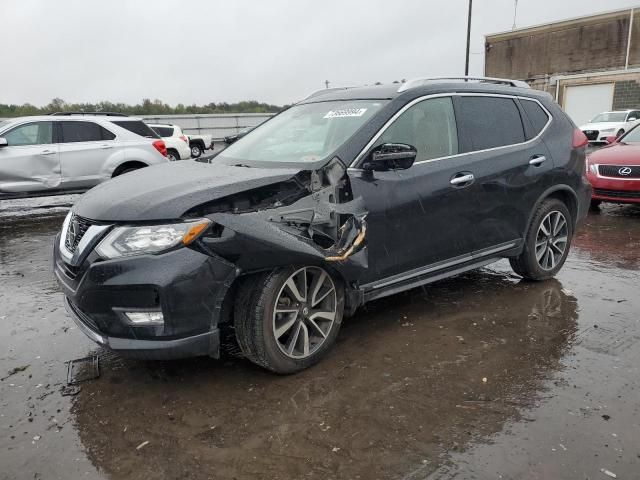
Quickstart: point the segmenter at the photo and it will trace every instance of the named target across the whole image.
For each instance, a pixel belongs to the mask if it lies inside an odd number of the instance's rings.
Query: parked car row
[[[142,119],[115,113],[103,112],[99,113],[67,112],[49,115],[8,119],[0,122],[0,198],[9,198],[83,192],[106,180],[140,168],[168,161],[186,160],[199,157],[206,148],[213,148],[213,142],[210,135],[186,136],[178,125],[166,124],[145,124]]]
[[[84,191],[104,181],[141,168],[167,162],[167,150],[165,142],[148,126],[141,119],[118,114],[104,113],[91,115],[66,113],[44,116],[23,117],[0,121],[0,199],[28,196],[49,195]]]

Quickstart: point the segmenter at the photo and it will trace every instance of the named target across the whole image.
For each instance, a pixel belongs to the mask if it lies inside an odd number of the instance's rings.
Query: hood
[[[624,125],[625,122],[599,122],[597,123],[589,123],[579,126],[580,130],[598,130],[598,131],[606,129],[614,129],[619,126]]]
[[[76,214],[89,219],[106,222],[131,221],[149,221],[178,219],[188,210],[209,201],[219,199],[239,192],[288,180],[301,170],[280,168],[273,169],[238,167],[215,163],[209,164],[193,161],[178,161],[141,169],[115,178],[97,186],[82,196],[72,209]]]
[[[627,144],[623,143],[616,143],[595,151],[588,156],[589,163],[594,164],[625,165],[640,165],[640,144],[636,143],[631,143]]]

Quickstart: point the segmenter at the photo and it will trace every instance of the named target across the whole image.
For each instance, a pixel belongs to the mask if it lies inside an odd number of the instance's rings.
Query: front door
[[[61,178],[61,171],[59,159],[59,150],[53,139],[53,121],[41,121],[22,124],[0,135],[7,140],[8,145],[0,148],[0,196],[56,190],[60,188]]]
[[[469,240],[475,220],[476,189],[473,181],[456,181],[468,171],[468,156],[458,156],[460,147],[452,97],[438,97],[423,100],[406,109],[378,138],[370,149],[384,143],[403,143],[416,147],[418,155],[413,165],[408,170],[375,171],[349,170],[354,197],[363,197],[368,211],[367,226],[369,269],[361,283],[370,282],[431,265],[466,254],[472,247]]]

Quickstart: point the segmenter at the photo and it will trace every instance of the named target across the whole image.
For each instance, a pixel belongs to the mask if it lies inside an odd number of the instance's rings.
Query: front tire
[[[619,138],[625,133],[624,129],[621,129],[617,132],[616,137],[617,138]]]
[[[255,364],[280,374],[291,374],[307,368],[315,364],[328,352],[335,341],[341,325],[344,307],[344,296],[342,284],[327,271],[318,266],[280,268],[266,273],[248,276],[239,284],[234,309],[234,323],[237,340],[244,355]]]
[[[525,238],[525,242],[522,253],[517,257],[509,259],[511,266],[517,274],[529,280],[539,281],[553,277],[562,267],[569,252],[573,231],[573,222],[570,212],[564,203],[557,199],[547,199],[538,206],[532,220]]]

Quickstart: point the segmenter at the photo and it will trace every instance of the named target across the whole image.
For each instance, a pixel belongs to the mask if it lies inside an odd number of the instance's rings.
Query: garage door
[[[600,84],[573,86],[567,86],[565,90],[564,101],[563,107],[566,112],[578,126],[586,123],[596,115],[604,111],[611,111],[613,103],[614,83],[604,83]]]

